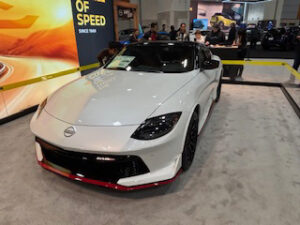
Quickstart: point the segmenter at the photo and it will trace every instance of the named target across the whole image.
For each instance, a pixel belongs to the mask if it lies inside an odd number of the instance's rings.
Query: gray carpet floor
[[[194,162],[190,170],[182,175],[172,184],[156,188],[128,193],[121,193],[69,180],[44,170],[36,164],[34,145],[34,138],[29,129],[29,122],[32,115],[26,116],[4,125],[0,126],[0,136],[1,140],[0,151],[0,224],[10,225],[43,224],[74,224],[78,225],[87,224],[127,225],[134,224],[164,224],[173,225],[177,224],[198,225],[267,225],[300,224],[300,121],[279,89],[275,88],[228,85],[224,85],[220,102],[216,105],[210,118],[203,132],[200,137]]]

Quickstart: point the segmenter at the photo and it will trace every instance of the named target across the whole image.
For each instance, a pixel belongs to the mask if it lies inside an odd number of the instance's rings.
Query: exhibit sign
[[[74,31],[72,9],[70,0],[58,0],[54,1],[50,0],[32,0],[28,1],[20,0],[0,0],[0,86],[27,80],[45,75],[78,67],[79,65],[76,40]],[[80,73],[75,73],[70,75],[51,80],[0,92],[0,119],[19,112],[25,109],[38,104],[56,89],[80,76]]]
[[[113,11],[113,0],[71,0],[72,4],[74,23],[80,65],[86,65],[91,64],[97,62],[97,55],[105,48],[107,48],[109,42],[114,40],[114,34]]]

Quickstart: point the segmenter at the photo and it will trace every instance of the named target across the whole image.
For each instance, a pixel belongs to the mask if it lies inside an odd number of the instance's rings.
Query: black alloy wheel
[[[193,114],[191,118],[186,136],[183,153],[182,154],[182,169],[185,171],[189,169],[193,161],[196,149],[198,136],[198,131],[199,117],[197,113],[195,112],[193,112]]]

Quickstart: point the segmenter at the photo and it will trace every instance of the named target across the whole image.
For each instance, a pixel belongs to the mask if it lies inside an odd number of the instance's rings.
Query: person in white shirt
[[[195,36],[194,40],[195,42],[204,44],[205,42],[205,37],[202,35],[200,30],[198,30],[195,32]]]

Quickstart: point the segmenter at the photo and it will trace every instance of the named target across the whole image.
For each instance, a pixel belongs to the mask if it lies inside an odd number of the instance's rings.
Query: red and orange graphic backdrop
[[[71,4],[71,0],[32,0],[28,1],[20,0],[0,0],[0,86],[49,74],[73,68],[79,66],[77,48],[73,23]],[[37,104],[53,91],[68,82],[80,76],[81,75],[77,73],[59,78],[3,92],[0,93],[0,119],[7,116],[18,112],[24,109]]]

